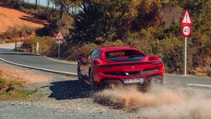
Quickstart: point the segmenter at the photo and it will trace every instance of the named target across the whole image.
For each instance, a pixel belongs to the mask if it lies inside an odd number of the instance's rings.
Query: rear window
[[[108,60],[120,62],[127,61],[137,61],[142,59],[146,56],[144,54],[138,51],[134,50],[127,50],[125,51],[120,51],[106,52],[106,59]]]

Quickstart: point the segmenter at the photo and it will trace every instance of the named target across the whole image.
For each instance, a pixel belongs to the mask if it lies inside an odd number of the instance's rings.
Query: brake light
[[[94,59],[96,60],[93,60],[93,65],[98,65],[102,64],[102,60],[98,59]]]
[[[163,63],[159,61],[160,62],[153,62],[152,65],[157,66],[161,66]]]

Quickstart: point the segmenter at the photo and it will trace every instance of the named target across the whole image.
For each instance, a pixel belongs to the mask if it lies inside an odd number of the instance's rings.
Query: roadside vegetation
[[[211,15],[211,1],[207,0],[159,0],[155,1],[147,0],[106,0],[102,1],[98,0],[48,0],[55,3],[55,7],[43,6],[39,6],[36,0],[36,4],[32,4],[26,3],[20,0],[4,0],[6,4],[22,11],[36,15],[42,19],[47,19],[50,23],[49,25],[41,29],[32,30],[26,27],[23,29],[24,33],[29,34],[35,32],[35,37],[30,37],[23,40],[25,41],[23,47],[19,50],[26,51],[35,52],[34,48],[34,44],[39,41],[42,45],[40,48],[39,53],[43,55],[53,56],[57,56],[57,45],[53,39],[58,31],[63,33],[65,40],[61,47],[61,58],[73,60],[78,56],[87,54],[92,48],[107,45],[131,45],[150,55],[158,55],[163,59],[167,73],[183,74],[184,70],[184,38],[181,34],[182,25],[180,23],[185,9],[188,8],[193,22],[191,26],[192,32],[191,36],[188,39],[188,74],[204,76],[211,76],[211,21],[210,23]],[[15,33],[8,31],[2,36],[5,36],[1,39],[15,39],[10,37]],[[17,37],[22,36],[22,31]],[[11,35],[6,35],[8,33]]]
[[[37,98],[42,95],[36,94],[34,94],[38,91],[35,89],[30,89],[24,88],[24,85],[27,83],[20,77],[18,77],[12,74],[5,73],[1,67],[0,69],[0,101],[18,100],[28,100],[32,99]]]
[[[9,29],[5,32],[1,34],[0,35],[0,43],[3,43],[16,42],[20,41],[24,39],[24,35],[32,35],[35,31],[35,29],[31,27],[26,26],[20,27],[22,28],[17,28],[17,26],[12,27],[8,28]]]

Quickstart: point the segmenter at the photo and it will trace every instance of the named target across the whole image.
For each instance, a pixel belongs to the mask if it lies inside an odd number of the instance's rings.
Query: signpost
[[[189,37],[191,33],[191,29],[190,25],[192,24],[192,21],[189,14],[188,9],[186,9],[182,20],[181,24],[183,24],[182,29],[182,34],[185,38],[185,44],[184,59],[184,74],[186,77],[187,73],[187,37]]]
[[[60,46],[63,42],[64,38],[61,32],[58,32],[55,38],[57,41],[56,43],[58,44],[58,59],[60,56]]]

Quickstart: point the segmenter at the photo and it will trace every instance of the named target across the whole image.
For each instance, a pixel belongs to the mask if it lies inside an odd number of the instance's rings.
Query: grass
[[[37,94],[37,89],[28,89],[24,88],[24,85],[26,82],[22,80],[22,79],[18,77],[12,78],[7,78],[5,77],[3,72],[1,68],[0,71],[0,100],[3,101],[25,100],[29,100],[34,99],[42,96],[40,95],[42,94]]]
[[[26,89],[17,89],[19,90],[14,90],[0,94],[0,100],[3,101],[13,101],[26,100],[30,100],[41,97],[43,95],[39,94],[36,94],[37,90],[36,89],[32,90]]]

